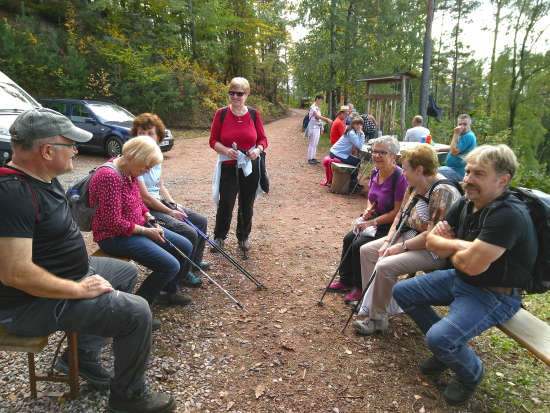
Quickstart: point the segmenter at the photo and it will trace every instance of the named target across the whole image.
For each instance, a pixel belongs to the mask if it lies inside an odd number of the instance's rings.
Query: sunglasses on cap
[[[240,97],[244,96],[245,92],[240,92],[230,91],[228,92],[230,96],[235,96],[235,95],[239,97]]]

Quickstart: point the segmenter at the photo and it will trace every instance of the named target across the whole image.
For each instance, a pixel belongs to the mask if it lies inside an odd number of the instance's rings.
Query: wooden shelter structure
[[[371,114],[377,119],[379,126],[379,130],[383,130],[387,134],[395,135],[395,121],[397,105],[397,101],[401,100],[401,141],[404,137],[406,132],[406,125],[405,114],[407,99],[406,90],[407,92],[406,79],[415,79],[419,77],[411,72],[399,72],[395,73],[369,76],[356,81],[361,82],[366,82],[366,93],[365,97],[366,103],[365,114]],[[371,86],[378,84],[388,84],[391,83],[401,83],[401,94],[371,94]]]

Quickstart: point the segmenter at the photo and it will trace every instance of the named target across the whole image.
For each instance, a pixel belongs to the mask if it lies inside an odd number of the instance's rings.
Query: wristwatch
[[[377,226],[377,222],[376,219],[373,219],[372,221],[374,226]]]
[[[406,245],[405,241],[403,241],[402,246],[405,251],[408,251],[409,249]]]

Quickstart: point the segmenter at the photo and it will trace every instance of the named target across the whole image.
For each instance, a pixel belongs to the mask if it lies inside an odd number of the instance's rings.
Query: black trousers
[[[236,168],[235,164],[222,164],[221,171],[218,207],[216,215],[216,220],[214,232],[214,238],[226,239],[231,223],[233,211],[237,196],[237,183]],[[242,169],[238,169],[240,193],[239,195],[239,206],[237,218],[237,240],[246,240],[251,231],[254,204],[256,191],[258,187],[259,175],[259,157],[252,162],[252,172],[245,178]],[[239,215],[242,210],[242,223]]]
[[[360,258],[360,248],[365,244],[388,235],[390,227],[386,228],[379,228],[376,233],[375,237],[363,236],[359,236],[354,243],[342,264],[339,271],[341,283],[349,287],[355,287],[362,289],[361,265]],[[355,237],[354,231],[349,231],[343,239],[343,244],[342,257],[343,257]]]

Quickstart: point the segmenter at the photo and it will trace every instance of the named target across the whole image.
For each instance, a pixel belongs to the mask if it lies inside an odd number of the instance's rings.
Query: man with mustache
[[[496,325],[506,322],[519,310],[523,293],[535,264],[538,249],[536,233],[528,208],[506,189],[518,168],[516,157],[510,148],[505,145],[492,146],[484,145],[470,152],[467,158],[464,181],[465,196],[453,204],[443,219],[438,223],[427,237],[427,249],[443,258],[448,258],[455,269],[435,271],[395,284],[392,294],[399,306],[410,316],[425,335],[428,348],[433,354],[430,358],[421,361],[419,365],[424,374],[437,374],[449,368],[455,373],[455,378],[448,384],[443,397],[449,405],[462,405],[470,400],[484,376],[482,363],[473,350],[465,346],[471,338]],[[433,309],[432,305],[449,306],[449,314],[442,319]]]
[[[470,116],[466,114],[463,114],[458,117],[457,126],[454,130],[453,137],[449,148],[449,152],[447,156],[445,166],[439,168],[439,172],[447,178],[462,181],[465,173],[466,155],[476,148],[476,138],[474,134],[471,130],[472,124]]]

